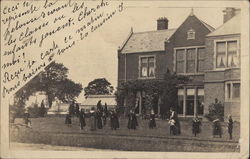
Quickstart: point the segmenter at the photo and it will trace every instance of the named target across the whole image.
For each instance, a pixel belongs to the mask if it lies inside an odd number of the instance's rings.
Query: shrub
[[[224,105],[216,99],[215,98],[215,103],[211,103],[209,106],[209,110],[208,114],[205,115],[205,117],[210,121],[214,121],[212,120],[218,119],[222,121],[224,120]]]

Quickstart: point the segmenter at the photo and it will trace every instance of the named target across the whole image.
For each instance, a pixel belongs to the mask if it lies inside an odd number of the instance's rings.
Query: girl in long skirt
[[[66,115],[65,124],[67,124],[68,128],[69,126],[70,128],[72,123],[70,114],[68,114]]]
[[[132,129],[135,130],[136,129],[136,125],[137,127],[138,125],[137,119],[135,113],[131,110],[128,116],[128,129]]]
[[[227,125],[228,123],[228,128],[229,138],[232,139],[232,136],[233,124],[232,116],[230,114],[228,117]]]
[[[96,114],[97,122],[97,127],[98,129],[102,129],[103,128],[102,123],[102,112],[99,110],[98,109]]]
[[[149,128],[152,129],[156,127],[155,116],[154,111],[152,110],[150,115],[149,124]]]
[[[176,111],[174,111],[174,110],[171,106],[170,110],[171,116],[170,115],[170,120],[174,120],[175,132],[176,130],[175,134],[177,135],[180,135],[181,134],[181,130],[180,123],[178,117],[178,115]]]
[[[195,116],[195,118],[193,120],[193,124],[191,125],[193,125],[192,129],[193,133],[195,136],[199,133],[200,133],[200,128],[201,122],[197,116]]]
[[[213,136],[214,138],[217,134],[221,139],[222,135],[222,131],[221,129],[220,120],[219,119],[215,119],[213,122]]]
[[[83,130],[86,125],[85,118],[85,114],[83,109],[82,108],[79,114],[80,130]]]
[[[90,129],[91,131],[95,131],[96,129],[96,114],[95,109],[96,108],[92,107],[90,113]]]
[[[119,122],[117,114],[115,111],[111,111],[110,117],[111,125],[111,129],[113,130],[117,130],[115,129],[119,128]]]

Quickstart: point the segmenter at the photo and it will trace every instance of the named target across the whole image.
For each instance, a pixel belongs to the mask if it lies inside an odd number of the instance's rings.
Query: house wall
[[[196,46],[205,45],[205,36],[210,32],[200,21],[196,16],[189,16],[177,30],[173,36],[171,37],[169,41],[172,42],[174,47],[179,47]],[[194,29],[195,31],[195,39],[193,39],[187,40],[187,31],[190,29]]]
[[[200,21],[196,16],[189,16],[183,23],[176,31],[169,40],[165,43],[167,59],[169,65],[167,66],[169,67],[172,73],[174,70],[174,48],[179,47],[183,47],[200,46],[204,46],[205,44],[205,37],[210,31]],[[204,82],[204,74],[195,74],[188,77],[193,80],[192,81],[191,83],[195,84],[197,82],[199,83]],[[187,37],[187,33],[189,29],[194,29],[195,31],[195,39],[192,39],[188,40]]]
[[[125,81],[125,59],[126,61],[126,80],[135,80],[140,79],[139,76],[140,71],[139,61],[139,57],[142,56],[147,56],[151,55],[155,56],[156,60],[155,75],[155,79],[163,79],[164,75],[165,74],[167,70],[167,66],[166,65],[168,61],[167,60],[165,51],[159,51],[155,52],[137,53],[133,53],[123,54],[119,53],[118,58],[118,86],[123,82]]]
[[[224,116],[227,117],[230,113],[234,119],[235,120],[239,120],[240,118],[240,100],[236,101],[225,101],[225,82],[230,81],[240,81],[240,68],[232,68],[220,70],[216,70],[214,64],[215,66],[215,41],[220,40],[238,40],[240,46],[240,36],[238,35],[226,35],[228,36],[207,37],[205,43],[206,41],[206,49],[205,66],[206,70],[205,75],[205,113],[208,113],[208,106],[212,103],[213,103],[215,98],[216,98],[223,103],[224,103]]]

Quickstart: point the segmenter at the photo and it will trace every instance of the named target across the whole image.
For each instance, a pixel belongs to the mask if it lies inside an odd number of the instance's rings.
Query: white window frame
[[[240,101],[240,97],[238,98],[233,98],[234,94],[232,93],[234,92],[233,89],[233,84],[240,84],[240,92],[241,90],[241,82],[239,81],[228,81],[226,82],[225,83],[225,101],[228,102],[236,102]],[[228,97],[228,91],[229,91],[227,86],[229,83],[230,87],[230,97]],[[240,95],[241,97],[241,94]]]
[[[183,90],[184,94],[183,92],[183,114],[177,114],[181,117],[194,117],[196,115],[200,117],[204,116],[205,114],[204,115],[204,111],[203,109],[203,114],[198,114],[198,107],[197,103],[198,93],[198,89],[203,89],[201,90],[205,91],[204,87],[198,86],[189,87],[191,86],[184,86],[184,87],[177,89],[179,90]],[[194,91],[194,115],[187,115],[186,111],[187,103],[187,90],[190,89]],[[204,95],[204,100],[205,98],[205,93]]]
[[[225,39],[223,40],[214,40],[214,70],[219,70],[217,71],[225,70],[229,68],[239,68],[240,66],[240,53],[239,49],[240,49],[239,39]],[[236,52],[239,61],[239,65],[235,67],[228,67],[228,48],[227,46],[228,42],[233,42],[231,41],[236,41],[237,45],[237,49],[236,47],[237,52],[237,54]],[[217,58],[217,43],[219,43],[220,42],[225,42],[226,46],[226,64],[225,68],[217,68],[217,62],[216,64]]]
[[[189,29],[187,32],[187,40],[191,40],[195,39],[195,30],[193,29]],[[190,34],[192,34],[191,38],[190,35]]]
[[[154,55],[142,55],[144,56],[139,56],[139,66],[138,71],[139,69],[139,74],[138,75],[139,79],[155,79],[156,77],[156,56]],[[142,77],[141,74],[141,58],[149,58],[152,57],[154,58],[154,76],[153,77],[149,77],[149,75],[146,77]]]
[[[173,60],[174,58],[173,65],[174,63],[173,68],[174,72],[175,72],[179,75],[202,75],[205,73],[203,72],[199,72],[198,69],[198,59],[199,61],[198,49],[202,48],[206,49],[205,45],[201,45],[203,46],[198,46],[182,47],[178,47],[174,48],[174,56]],[[193,73],[187,73],[187,50],[189,49],[195,49],[195,72]],[[184,53],[184,73],[177,73],[177,64],[176,62],[177,58],[176,54],[178,53],[176,51],[181,49],[185,50]]]

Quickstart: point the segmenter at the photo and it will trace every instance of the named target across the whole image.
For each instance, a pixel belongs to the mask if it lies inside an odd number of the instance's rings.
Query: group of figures
[[[103,109],[103,107],[100,100],[97,104],[97,108],[96,111],[94,107],[91,108],[90,115],[90,130],[93,131],[97,129],[102,129],[107,123],[107,118],[110,117],[110,125],[112,130],[115,130],[119,128],[119,123],[118,116],[116,110],[112,110],[108,111],[107,105],[106,102]]]
[[[101,99],[97,104],[97,109],[94,108],[96,107],[92,107],[90,111],[90,130],[93,131],[97,129],[102,129],[107,123],[107,118],[110,117],[110,125],[112,130],[117,130],[115,129],[119,128],[119,122],[116,110],[112,110],[108,111],[107,105],[106,102],[103,108],[102,104],[101,105]],[[70,128],[72,123],[71,119],[72,115],[78,116],[80,125],[80,130],[87,130],[85,129],[86,125],[86,120],[85,122],[86,115],[84,109],[80,109],[79,111],[79,105],[77,104],[72,103],[69,108],[69,114],[66,115],[65,124],[67,124]]]
[[[111,130],[115,130],[119,128],[119,119],[116,110],[108,110],[106,102],[103,108],[102,104],[100,99],[97,104],[96,109],[92,106],[90,113],[90,124],[89,126],[91,131],[95,131],[97,129],[102,129],[107,123],[107,119],[110,118],[110,124]],[[170,134],[171,135],[179,135],[181,134],[181,130],[180,121],[179,121],[177,112],[172,108],[170,108],[169,126]],[[134,110],[130,110],[129,114],[128,115],[128,121],[127,128],[129,129],[136,130],[139,125],[138,122],[137,117]],[[77,115],[79,119],[80,127],[81,130],[85,129],[86,125],[85,118],[86,116],[84,110],[82,109],[79,111],[72,107],[68,108]],[[195,116],[192,122],[192,132],[196,137],[200,132],[201,134],[201,127],[202,123],[200,119],[196,116]],[[217,119],[213,121],[213,137],[217,136],[222,137],[222,130],[219,119]],[[148,125],[149,129],[153,129],[156,128],[156,123],[154,111],[152,110],[149,117],[149,121]],[[230,139],[232,139],[233,121],[231,116],[229,115],[227,123],[228,131]],[[69,113],[66,117],[65,123],[69,126],[71,126],[71,116]],[[79,109],[80,108],[76,106],[76,108],[78,108]]]
[[[220,120],[219,119],[215,119],[214,121],[213,119],[213,137],[219,136],[221,139],[222,135],[222,128],[220,122]],[[193,129],[192,129],[194,136],[195,136],[201,132],[201,127],[200,129],[201,123],[200,119],[196,116],[193,120]],[[229,138],[232,139],[233,127],[233,120],[231,115],[229,115],[227,121],[227,128],[228,130]]]

